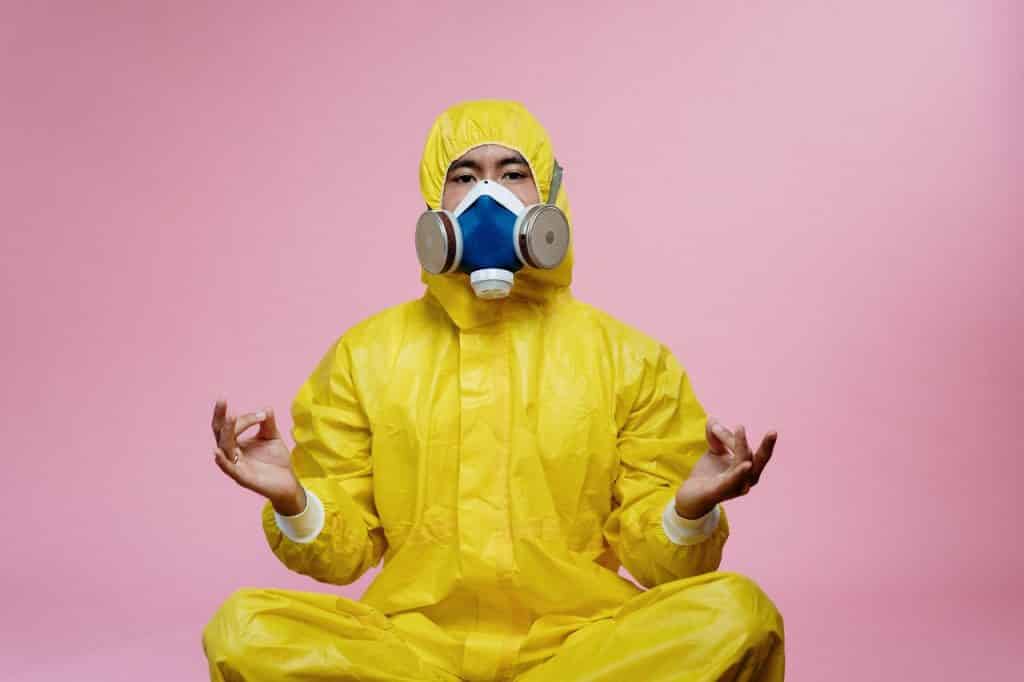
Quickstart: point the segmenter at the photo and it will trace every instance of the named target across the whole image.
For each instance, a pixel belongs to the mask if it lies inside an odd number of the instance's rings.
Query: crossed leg
[[[223,603],[203,631],[203,645],[209,664],[211,682],[282,682],[348,680],[392,682],[411,681],[458,682],[457,677],[426,663],[413,647],[401,638],[388,618],[366,604],[334,595],[279,589],[244,588],[236,591]]]
[[[674,682],[781,682],[784,678],[784,630],[782,618],[769,598],[753,581],[738,573],[717,571],[659,585],[638,595],[623,605],[615,617],[588,625],[571,635],[551,658],[517,677],[516,682],[552,682],[570,680],[581,682],[615,681]]]

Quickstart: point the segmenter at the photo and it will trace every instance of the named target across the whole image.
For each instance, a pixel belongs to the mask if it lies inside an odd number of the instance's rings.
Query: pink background
[[[775,459],[751,495],[728,506],[734,526],[723,567],[750,575],[772,596],[785,617],[790,680],[1005,679],[1020,673],[1022,589],[1020,424],[1024,317],[1022,160],[1022,13],[1013,2],[876,2],[658,3],[638,11],[597,3],[585,12],[538,3],[285,4],[45,2],[6,6],[0,18],[0,218],[3,228],[3,473],[1,677],[13,680],[205,680],[199,632],[218,604],[240,585],[332,590],[286,570],[264,545],[257,497],[236,487],[212,463],[209,418],[217,396],[239,411],[274,406],[288,429],[290,400],[325,349],[350,323],[421,292],[411,235],[418,211],[417,163],[429,124],[449,103],[484,96],[520,99],[546,124],[564,167],[576,224],[576,295],[667,342],[687,368],[708,411],[759,438],[770,428],[781,433]],[[339,591],[357,597],[366,581]]]

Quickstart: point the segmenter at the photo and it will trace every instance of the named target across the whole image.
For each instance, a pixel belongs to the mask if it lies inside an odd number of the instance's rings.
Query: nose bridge
[[[485,164],[482,170],[482,179],[499,182],[503,173],[503,168],[496,163],[486,163]]]

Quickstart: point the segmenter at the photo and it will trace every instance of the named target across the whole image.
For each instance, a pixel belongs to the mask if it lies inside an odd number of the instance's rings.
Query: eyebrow
[[[448,171],[448,175],[462,168],[467,168],[471,170],[479,172],[481,168],[480,164],[473,160],[469,159],[463,159],[453,163]],[[505,157],[498,161],[498,166],[502,167],[510,165],[525,165],[529,168],[529,164],[523,156],[519,154]]]

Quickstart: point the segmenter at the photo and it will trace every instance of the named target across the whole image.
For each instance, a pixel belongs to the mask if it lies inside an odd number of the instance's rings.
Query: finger
[[[266,418],[266,414],[262,411],[259,412],[249,413],[242,416],[236,421],[234,434],[236,439],[245,431],[255,425],[262,422]]]
[[[739,424],[733,432],[734,436],[734,446],[733,451],[741,460],[753,462],[753,457],[746,436],[745,427]]]
[[[266,414],[266,418],[262,421],[260,430],[256,437],[266,440],[270,440],[277,439],[281,437],[276,421],[273,409],[268,407],[264,410]]]
[[[706,424],[706,435],[709,445],[709,451],[715,454],[726,454],[728,450],[732,448],[733,442],[733,436],[723,424],[713,417],[708,417]]]
[[[236,447],[235,429],[236,417],[232,416],[227,416],[224,421],[221,428],[218,442],[218,446],[226,453],[232,453]]]
[[[715,497],[720,500],[729,499],[744,494],[749,488],[749,476],[752,465],[750,461],[745,460],[740,462],[721,474],[719,474],[717,485],[715,487]]]
[[[228,459],[220,448],[214,449],[214,458],[217,465],[224,473],[237,482],[238,480],[238,475],[235,469],[233,462]]]
[[[215,440],[215,441],[219,440],[220,433],[222,428],[227,409],[226,400],[222,399],[218,399],[215,404],[212,421],[212,428]]]
[[[751,475],[752,485],[756,485],[760,477],[762,472],[772,456],[778,435],[776,432],[769,432],[763,439],[756,454],[754,456],[754,467]]]

